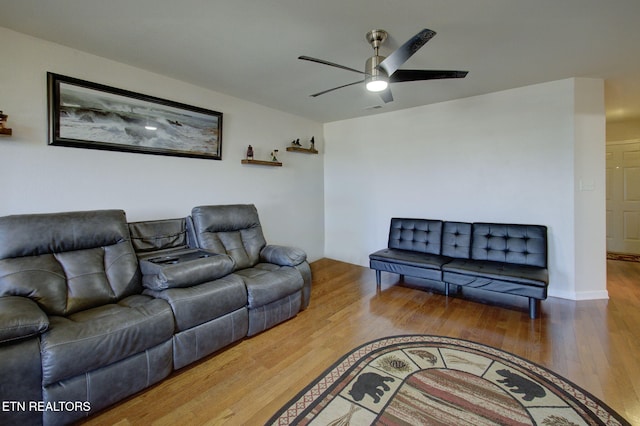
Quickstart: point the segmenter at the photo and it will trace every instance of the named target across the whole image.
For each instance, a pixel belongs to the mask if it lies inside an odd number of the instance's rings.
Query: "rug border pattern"
[[[611,425],[630,425],[622,417],[613,410],[609,411],[603,408],[608,406],[591,394],[573,383],[548,369],[525,359],[517,355],[489,346],[468,340],[441,336],[425,335],[400,335],[396,336],[385,337],[363,344],[341,358],[324,372],[313,382],[302,390],[268,421],[267,424],[281,426],[295,424],[306,417],[312,409],[317,408],[314,403],[333,389],[341,378],[367,359],[369,355],[373,354],[394,345],[406,343],[414,343],[437,344],[459,346],[461,342],[465,344],[467,348],[503,359],[521,367],[530,370],[562,391],[569,397],[574,399],[582,409],[587,409],[604,424]]]

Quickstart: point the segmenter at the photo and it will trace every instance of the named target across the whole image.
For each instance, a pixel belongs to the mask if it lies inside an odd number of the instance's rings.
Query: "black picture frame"
[[[48,102],[49,144],[61,146],[162,155],[222,160],[222,128],[223,114],[219,112],[70,77],[47,72]]]

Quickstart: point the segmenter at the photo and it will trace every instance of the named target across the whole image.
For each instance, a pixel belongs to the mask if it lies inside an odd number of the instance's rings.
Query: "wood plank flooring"
[[[509,351],[544,366],[565,377],[604,401],[633,424],[640,424],[640,263],[608,261],[608,288],[610,299],[580,302],[551,298],[542,303],[540,318],[529,320],[526,298],[514,298],[507,306],[474,302],[474,294],[466,298],[446,297],[438,291],[417,290],[398,283],[398,276],[383,273],[382,291],[376,292],[375,275],[370,269],[323,258],[312,264],[313,282],[311,306],[295,318],[261,334],[244,340],[214,355],[174,373],[159,384],[87,420],[87,425],[220,425],[262,425],[292,397],[343,355],[358,346],[376,338],[400,334],[434,334],[468,339]],[[406,285],[416,285],[408,279]]]

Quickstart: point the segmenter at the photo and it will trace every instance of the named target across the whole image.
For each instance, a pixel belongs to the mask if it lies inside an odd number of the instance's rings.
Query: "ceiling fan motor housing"
[[[388,80],[388,76],[386,74],[383,69],[378,69],[378,65],[385,59],[385,56],[375,55],[367,59],[365,67],[365,81],[368,82],[372,80],[379,80],[381,79]]]

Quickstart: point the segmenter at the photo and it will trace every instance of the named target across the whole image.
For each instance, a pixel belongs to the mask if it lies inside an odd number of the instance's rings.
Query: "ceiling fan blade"
[[[436,32],[425,28],[406,42],[392,53],[377,66],[384,70],[389,77],[397,70],[415,53],[427,42],[434,36],[436,35]]]
[[[320,92],[310,95],[312,97],[316,97],[327,93],[335,90],[350,86],[357,84],[364,83],[364,80],[359,80],[361,81],[358,81],[347,84],[330,89]]]
[[[395,72],[388,80],[393,83],[398,82],[417,81],[438,79],[459,78],[463,78],[469,73],[466,71],[442,70],[407,70],[403,69]]]
[[[341,65],[320,59],[315,58],[307,56],[299,56],[298,59],[314,62],[330,66],[335,67],[354,72],[361,74],[365,74],[363,71]]]
[[[387,89],[379,93],[380,96],[382,100],[386,103],[392,102],[394,100],[391,92],[390,88],[387,88]]]

